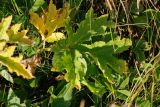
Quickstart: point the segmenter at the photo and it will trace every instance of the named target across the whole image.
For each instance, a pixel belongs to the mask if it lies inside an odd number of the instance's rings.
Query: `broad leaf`
[[[5,70],[1,70],[3,71],[0,71],[0,75],[8,81],[12,83],[13,83],[13,79],[11,75]]]
[[[83,80],[87,70],[87,64],[84,58],[83,58],[81,53],[78,53],[80,52],[76,50],[74,51],[72,52],[74,53],[69,52],[59,53],[55,53],[55,56],[53,58],[53,66],[52,70],[55,71],[62,70],[64,69],[68,72],[64,75],[66,76],[64,77],[66,81],[71,82],[71,84],[77,88],[78,89],[80,89],[81,88],[80,81]]]
[[[61,54],[58,54],[58,52],[54,58],[53,56],[53,70],[60,70],[64,69],[68,72],[64,75],[66,76],[64,77],[66,81],[71,83],[72,85],[76,87],[76,86],[80,87],[80,83],[79,80],[78,82],[79,78],[76,74],[74,65],[73,61],[74,63],[74,60],[72,56],[71,52],[65,52]]]
[[[46,41],[49,43],[54,43],[52,42],[58,41],[62,39],[65,39],[65,35],[63,33],[59,32],[54,32],[56,33],[52,33],[52,35],[48,37],[46,37]]]
[[[112,46],[102,46],[104,47],[99,47],[93,48],[90,52],[93,57],[97,63],[97,64],[100,68],[101,70],[106,72],[111,68],[118,73],[122,74],[122,73],[127,71],[127,65],[125,61],[118,59],[114,56],[113,55],[113,51]]]
[[[54,100],[51,102],[51,106],[56,107],[70,107],[71,102],[70,101],[72,98],[73,87],[72,86],[69,82],[68,84],[64,86],[64,87],[59,93],[56,97],[55,94],[52,99]]]
[[[20,59],[22,58],[7,57],[0,55],[0,63],[1,63],[8,68],[9,72],[13,73],[14,72],[19,76],[23,76],[24,78],[29,79],[33,78],[33,77],[30,71],[24,68],[26,67],[20,63]]]
[[[12,17],[13,16],[9,16],[9,17],[2,19],[1,23],[0,24],[0,40],[9,40],[9,38],[6,32],[7,32],[8,29],[11,23]]]
[[[147,51],[149,51],[151,48],[152,47],[148,44],[149,43],[144,40],[139,40],[137,41],[136,41],[135,45],[133,47],[133,51],[136,56],[136,59],[140,61],[144,61],[145,60],[145,56],[144,52]]]
[[[0,55],[4,56],[5,57],[11,57],[13,54],[16,47],[17,46],[9,46],[9,47],[4,49],[3,52],[1,49]]]
[[[17,97],[11,88],[10,87],[8,94],[7,103],[7,107],[25,107],[25,104],[24,103],[22,104],[21,105],[20,98]]]
[[[27,30],[23,30],[20,32],[19,32],[21,24],[16,24],[12,26],[10,30],[9,28],[7,32],[9,38],[9,42],[17,43],[30,44],[28,45],[32,44],[32,40],[28,39],[27,35],[26,37]]]
[[[62,57],[64,54],[65,53],[59,52],[55,52],[54,56],[53,57],[52,62],[53,68],[52,66],[52,71],[60,71],[64,70],[64,67]]]
[[[17,43],[17,42],[25,44],[30,44],[33,42],[29,39],[28,39],[27,35],[26,37],[27,30],[23,30],[20,32],[19,32],[21,24],[17,24],[13,25],[9,30],[10,23],[11,25],[12,16],[10,16],[4,19],[2,19],[2,22],[0,24],[0,40],[7,41],[5,42]]]
[[[87,64],[85,60],[82,56],[82,55],[79,51],[75,50],[74,65],[75,66],[76,80],[75,79],[76,82],[74,83],[77,83],[76,86],[77,89],[81,89],[80,81],[84,80],[85,74],[86,76],[87,68]]]
[[[121,39],[120,37],[116,37],[115,39],[108,42],[107,41],[107,45],[112,46],[113,46],[114,53],[120,53],[124,51],[128,50],[128,48],[132,45],[132,41],[129,39],[125,38]]]
[[[6,42],[3,41],[3,43],[1,40],[0,45],[0,51],[3,50],[4,46],[5,48]]]
[[[37,11],[40,7],[41,6],[46,2],[43,0],[36,0],[34,4],[30,10],[30,12],[33,11],[33,12]]]
[[[100,83],[99,82],[95,82],[95,83],[84,80],[83,82],[82,80],[82,84],[86,85],[92,93],[93,93],[98,96],[102,96],[106,91],[105,86],[104,86]]]
[[[119,88],[122,89],[124,89],[127,85],[128,87],[129,81],[129,77],[125,78],[125,80],[120,84]]]
[[[70,34],[68,40],[69,41],[71,45],[83,43],[83,42],[88,41],[90,40],[92,36],[104,35],[107,27],[110,28],[114,26],[115,24],[114,22],[108,21],[107,22],[108,14],[103,15],[97,18],[94,18],[93,15],[93,9],[91,8],[86,14],[85,20],[82,21],[79,25],[79,27],[74,35],[70,37]]]
[[[52,36],[51,38],[54,39],[53,38],[52,34],[52,33],[56,31],[56,29],[61,28],[59,27],[64,27],[66,18],[68,17],[70,10],[69,12],[69,7],[62,8],[57,10],[55,5],[50,2],[49,6],[47,11],[43,11],[45,12],[41,14],[43,15],[40,16],[36,13],[31,12],[30,15],[31,16],[30,21],[39,31],[40,35],[41,33],[42,39],[43,40],[47,39],[45,38],[50,38],[50,36]],[[56,36],[55,39],[53,40],[57,40],[57,41],[60,39],[56,39],[57,38]],[[58,37],[59,38],[60,38],[62,37]]]

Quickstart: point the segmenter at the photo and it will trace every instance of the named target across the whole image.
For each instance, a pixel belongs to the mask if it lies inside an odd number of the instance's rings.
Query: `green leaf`
[[[86,14],[85,20],[82,21],[79,25],[79,27],[75,34],[76,35],[71,36],[71,37],[69,36],[68,40],[71,45],[78,44],[82,43],[91,39],[92,35],[93,36],[103,35],[104,34],[107,27],[109,27],[111,26],[106,24],[108,23],[107,20],[108,15],[106,14],[107,15],[103,15],[97,18],[93,18],[93,9],[91,8]]]
[[[116,90],[119,92],[127,96],[130,96],[131,93],[129,91],[125,90]]]
[[[70,2],[69,2],[72,8],[73,7],[79,7],[81,3],[83,0],[70,0]]]
[[[86,80],[83,80],[82,83],[83,84],[87,86],[91,92],[98,96],[102,96],[106,91],[105,86],[104,86],[100,83],[97,81],[94,83],[95,82],[90,82]]]
[[[13,80],[12,76],[5,70],[1,70],[3,71],[0,71],[0,75],[6,79],[8,81],[12,83],[14,83]]]
[[[107,72],[111,71],[109,69],[111,68],[118,73],[121,74],[127,71],[128,69],[127,70],[127,66],[126,62],[113,56],[113,51],[112,46],[106,46],[108,45],[101,47],[96,47],[94,48],[90,51],[91,55],[101,70],[102,72],[103,70],[103,73],[109,76],[108,74],[111,74]]]
[[[143,28],[147,26],[148,26],[148,17],[146,15],[142,15],[140,16],[134,15],[133,18],[134,24],[135,22],[137,26]]]
[[[136,105],[139,107],[153,107],[151,105],[154,105],[152,104],[151,103],[150,101],[145,99],[145,100],[141,98],[137,98]]]
[[[47,89],[47,93],[51,94],[52,95],[55,89],[54,86],[50,86],[48,90]]]
[[[69,82],[74,86],[78,88],[80,88],[80,84],[79,80],[80,78],[79,74],[78,74],[75,72],[74,59],[73,53],[65,51],[65,52],[61,54],[57,53],[56,52],[54,57],[53,58],[53,62],[52,60],[53,66],[52,70],[55,71],[62,70],[64,69],[68,72],[64,75],[66,76],[64,77],[67,82]]]
[[[66,81],[71,82],[73,86],[74,86],[78,89],[82,88],[81,87],[80,82],[80,80],[84,80],[83,79],[86,74],[87,70],[87,64],[85,60],[82,56],[82,55],[79,51],[75,50],[74,49],[73,53],[69,52],[59,53],[55,53],[55,54],[52,61],[53,65],[52,71],[61,71],[65,69],[68,72],[64,75],[66,76],[64,77]]]
[[[128,96],[130,96],[131,93],[127,90],[117,90],[117,97],[121,99],[122,100],[126,100]]]
[[[4,90],[0,90],[0,102],[4,102],[4,104],[7,99],[7,95],[8,95]]]
[[[30,83],[30,87],[34,88],[38,87],[38,78],[35,78],[31,80]]]
[[[53,68],[52,66],[52,71],[60,71],[64,70],[64,65],[63,64],[62,57],[64,53],[60,52],[55,52],[53,57],[52,62]]]
[[[113,46],[114,52],[115,53],[120,53],[124,51],[128,50],[128,48],[132,45],[132,41],[129,39],[125,38],[121,39],[119,36],[113,40],[109,40],[111,41],[107,42],[107,45],[112,46]]]
[[[64,87],[59,93],[56,97],[53,98],[53,102],[51,102],[51,106],[54,107],[70,107],[71,101],[70,101],[72,98],[73,87],[72,86],[69,82],[68,84],[64,86]]]
[[[36,0],[34,4],[30,10],[30,11],[34,12],[38,10],[45,2],[44,0]]]
[[[75,50],[75,56],[74,60],[75,70],[76,74],[79,75],[79,80],[82,80],[86,74],[87,70],[87,64],[86,60],[82,57],[82,54],[77,50]]]
[[[11,88],[10,87],[8,94],[7,103],[7,107],[25,107],[25,105],[20,103],[20,98],[17,97]]]
[[[81,88],[80,82],[79,79],[80,79],[78,74],[77,76],[77,74],[75,71],[74,60],[73,54],[69,52],[66,52],[62,58],[64,66],[67,72],[65,75],[65,77],[64,77],[66,81],[71,82],[72,85],[79,89]]]
[[[120,84],[119,88],[121,89],[124,89],[129,83],[129,77],[128,77]]]
[[[135,45],[133,47],[133,52],[135,53],[137,60],[142,61],[146,60],[145,59],[145,55],[144,52],[147,51],[149,51],[151,48],[152,47],[148,44],[149,43],[144,40],[139,40],[137,41],[136,41]]]

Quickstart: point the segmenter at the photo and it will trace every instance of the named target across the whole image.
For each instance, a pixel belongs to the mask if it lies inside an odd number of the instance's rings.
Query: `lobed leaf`
[[[8,68],[9,72],[13,73],[14,72],[19,76],[23,76],[24,78],[29,79],[33,78],[33,76],[29,70],[25,69],[25,65],[24,67],[22,63],[21,65],[19,58],[9,57],[7,57],[0,55],[0,63],[1,63]]]
[[[45,12],[41,14],[43,15],[40,16],[36,13],[31,12],[30,15],[31,16],[30,19],[30,23],[31,23],[38,29],[40,34],[41,34],[42,38],[42,40],[45,40],[45,38],[51,38],[55,40],[53,41],[57,41],[60,40],[56,38],[58,37],[52,36],[52,33],[56,31],[56,29],[60,28],[65,26],[65,21],[68,16],[70,11],[68,7],[63,8],[59,9],[56,9],[56,7],[51,1],[48,7],[48,10],[47,11],[43,11]],[[50,42],[48,39],[46,40]],[[59,37],[57,38],[62,38],[60,37]]]
[[[0,40],[9,40],[9,38],[6,32],[7,32],[8,29],[11,23],[12,17],[13,16],[9,16],[6,18],[2,19],[1,23],[0,24]]]
[[[31,45],[32,44],[32,40],[28,39],[27,35],[26,37],[27,30],[22,30],[20,33],[19,31],[21,24],[16,24],[12,26],[11,29],[10,28],[7,32],[9,38],[9,42],[18,43],[28,44]]]
[[[52,43],[59,40],[64,39],[65,39],[65,35],[63,33],[59,32],[54,32],[56,33],[52,33],[52,35],[45,38],[45,41],[49,42],[47,43]]]

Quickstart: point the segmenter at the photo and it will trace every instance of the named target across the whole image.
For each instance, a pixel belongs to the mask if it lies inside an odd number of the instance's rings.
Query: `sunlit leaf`
[[[1,23],[0,24],[0,40],[9,40],[9,38],[6,32],[8,29],[11,23],[12,17],[13,16],[9,16],[6,18],[2,19]]]
[[[51,102],[51,106],[56,107],[70,107],[71,103],[71,101],[70,101],[72,98],[73,87],[72,84],[68,83],[69,84],[66,84],[63,88],[58,94],[58,95],[53,97],[53,101]]]
[[[11,57],[13,54],[16,47],[17,46],[9,46],[9,47],[4,49],[4,50],[0,52],[0,56],[1,55],[5,57]]]
[[[39,15],[36,13],[31,12],[30,15],[31,16],[30,21],[38,30],[42,37],[42,40],[45,40],[46,37],[52,37],[52,33],[56,31],[55,30],[61,27],[64,27],[66,18],[68,17],[70,11],[68,6],[63,8],[57,9],[56,8],[56,7],[51,1],[48,7],[48,10],[45,11],[41,14],[43,15]],[[53,41],[58,40],[60,39],[56,39]],[[60,38],[62,37],[57,37]],[[60,36],[62,36],[61,34]]]
[[[2,42],[0,42],[0,51],[3,50],[4,46],[5,48],[6,42],[4,41]]]
[[[129,83],[129,77],[128,77],[120,84],[119,88],[121,89],[124,89]]]
[[[85,74],[86,76],[87,68],[87,64],[86,60],[82,57],[82,55],[79,51],[75,50],[74,67],[75,66],[76,79],[75,82],[76,80],[75,84],[76,82],[76,87],[77,89],[81,89],[80,81],[84,80]]]
[[[1,55],[0,56],[0,63],[1,63],[8,68],[9,72],[13,73],[14,72],[19,76],[23,76],[24,78],[29,79],[33,78],[33,76],[29,70],[25,69],[25,66],[20,63],[20,59],[23,59],[19,57],[14,58],[16,57],[8,57]]]
[[[104,86],[100,83],[95,83],[84,80],[84,81],[81,82],[88,87],[90,91],[97,95],[98,96],[102,96],[106,91]]]
[[[110,67],[111,68],[118,73],[122,74],[123,73],[127,71],[128,70],[127,67],[127,63],[124,61],[115,57],[114,55],[113,57],[113,48],[110,46],[109,46],[105,45],[107,46],[93,48],[90,53],[92,54],[94,59],[99,62],[97,63],[103,72],[104,69],[106,73],[104,74],[108,74],[107,71],[109,71]]]
[[[59,40],[64,39],[65,39],[65,35],[63,33],[59,32],[53,32],[55,33],[51,33],[53,34],[45,38],[47,39],[45,39],[48,43],[52,43]]]
[[[84,20],[81,22],[80,23],[76,32],[73,36],[70,37],[70,34],[68,40],[69,41],[71,45],[83,43],[83,42],[91,40],[92,35],[93,36],[104,35],[107,27],[109,28],[115,25],[115,23],[110,21],[107,21],[108,15],[108,14],[103,15],[97,18],[93,17],[93,10],[92,8],[86,13],[85,20]]]
[[[0,71],[0,75],[8,81],[12,83],[14,83],[13,80],[12,76],[5,70],[1,70],[3,71]]]
[[[27,30],[22,30],[20,33],[19,31],[21,24],[16,24],[12,26],[10,30],[9,28],[7,32],[9,38],[9,42],[18,43],[28,44],[31,45],[32,44],[32,40],[28,39],[27,35],[26,37]]]
[[[74,53],[66,52],[62,54],[63,53],[59,54],[61,53],[55,53],[55,56],[53,58],[53,66],[52,70],[54,71],[61,70],[65,69],[67,72],[64,77],[65,80],[72,83],[72,85],[76,87],[77,89],[81,89],[81,86],[80,81],[83,80],[87,70],[87,64],[85,60],[82,56],[82,55],[79,51],[75,50]]]
[[[30,10],[30,11],[34,11],[33,12],[38,10],[40,7],[41,6],[46,2],[43,0],[36,0],[34,4]]]
[[[127,50],[132,44],[132,41],[130,39],[126,38],[121,39],[120,37],[116,37],[115,39],[108,42],[107,45],[112,46],[113,46],[114,53],[120,53]]]
[[[10,87],[8,94],[6,106],[7,104],[7,107],[18,107],[16,106],[21,107],[25,107],[25,104],[20,102],[20,97],[19,99],[11,88]]]

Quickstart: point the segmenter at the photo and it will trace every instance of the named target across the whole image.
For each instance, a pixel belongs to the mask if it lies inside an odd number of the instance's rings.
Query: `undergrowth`
[[[160,47],[160,34],[159,30],[160,24],[160,4],[158,0],[73,0],[55,0],[51,1],[47,0],[0,0],[0,20],[1,18],[0,28],[0,107],[156,107],[160,106],[160,55],[159,51]]]

